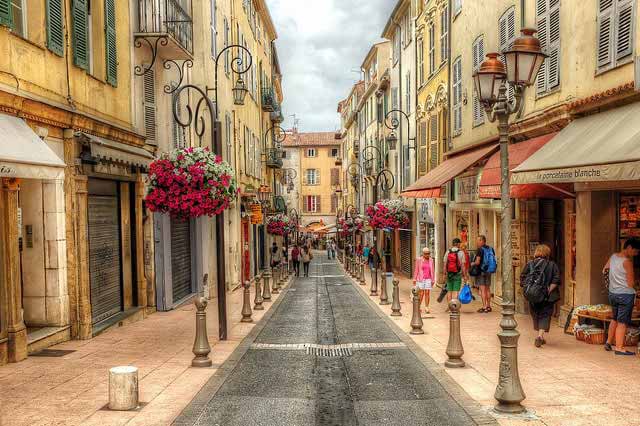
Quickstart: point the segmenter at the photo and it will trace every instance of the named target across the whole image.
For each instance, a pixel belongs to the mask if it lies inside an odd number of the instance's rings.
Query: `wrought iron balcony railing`
[[[266,112],[274,112],[277,102],[275,98],[275,94],[272,87],[262,87],[262,110]]]
[[[179,46],[190,54],[193,54],[193,35],[192,4],[191,0],[138,0],[138,28],[136,33],[136,37],[145,37],[153,36],[158,37],[169,35]],[[161,45],[169,45],[168,42]]]
[[[281,123],[284,121],[284,117],[282,111],[281,106],[275,99],[274,102],[274,111],[270,112],[270,120],[275,123]]]
[[[282,168],[283,164],[283,158],[282,160],[283,150],[280,148],[268,148],[265,153],[266,157],[266,164],[268,168],[278,169]]]

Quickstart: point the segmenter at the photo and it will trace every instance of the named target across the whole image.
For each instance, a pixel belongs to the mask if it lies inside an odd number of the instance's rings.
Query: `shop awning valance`
[[[4,114],[0,114],[0,177],[35,179],[63,179],[65,164],[45,142],[29,127],[25,121],[17,117]]]
[[[640,107],[639,102],[576,120],[563,129],[557,136],[514,170],[511,179],[511,184],[541,183],[545,184],[587,182],[640,180]]]
[[[472,150],[455,156],[448,159],[439,165],[430,172],[408,187],[402,192],[401,196],[407,198],[436,198],[440,197],[440,188],[445,184],[462,173],[470,167],[495,151],[498,145],[491,145]]]
[[[572,192],[572,184],[558,184],[554,185],[538,184],[510,185],[510,194],[511,198],[526,199],[545,198],[560,199],[568,197]],[[501,165],[500,152],[498,151],[489,159],[484,168],[482,174],[479,191],[480,198],[497,199],[501,198]],[[553,139],[558,133],[552,133],[525,141],[509,145],[509,160],[510,170],[514,169]]]
[[[113,162],[146,168],[155,158],[151,153],[143,148],[129,145],[84,133],[80,132],[75,135],[90,144],[91,155],[95,158],[102,161]]]

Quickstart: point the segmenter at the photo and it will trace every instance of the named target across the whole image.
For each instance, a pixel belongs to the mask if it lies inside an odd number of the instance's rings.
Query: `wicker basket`
[[[597,311],[592,311],[591,315],[596,318],[604,320],[613,318],[613,313],[611,310],[603,311],[599,310]]]
[[[585,342],[589,344],[602,345],[605,343],[605,331],[602,329],[590,329],[585,331]]]
[[[583,329],[576,329],[575,334],[576,339],[580,341],[585,341],[585,333]]]

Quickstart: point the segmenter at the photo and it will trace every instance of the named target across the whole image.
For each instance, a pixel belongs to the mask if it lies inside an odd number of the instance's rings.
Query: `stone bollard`
[[[271,274],[269,270],[267,268],[263,274],[263,280],[264,278],[262,296],[263,302],[270,302],[271,300],[270,282]]]
[[[392,311],[391,316],[402,316],[401,311],[399,287],[399,280],[395,279],[393,281],[393,290],[392,294],[393,296]]]
[[[363,262],[360,262],[359,271],[359,282],[362,286],[366,285],[365,274],[365,261],[361,261]]]
[[[271,294],[278,294],[279,292],[279,285],[278,287],[279,279],[279,274],[278,267],[274,267],[273,269],[272,267],[272,277],[273,275],[272,283]]]
[[[454,299],[449,302],[450,316],[450,330],[448,343],[446,351],[448,358],[445,362],[445,366],[451,368],[460,368],[465,366],[465,362],[461,359],[464,352],[462,344],[460,332],[460,314],[461,304],[459,300]]]
[[[254,308],[252,308],[256,311],[260,310],[264,310],[262,295],[261,284],[262,274],[259,274],[256,278],[255,283],[256,288],[254,302]]]
[[[211,367],[212,362],[208,355],[211,351],[206,328],[206,308],[208,303],[205,297],[196,297],[194,302],[197,308],[196,317],[196,335],[193,347],[193,352],[195,356],[192,362],[192,367]]]
[[[242,317],[241,322],[248,323],[253,322],[252,318],[252,314],[250,298],[250,281],[245,281],[243,288],[243,296]]]
[[[381,282],[380,300],[379,304],[382,305],[386,305],[390,304],[390,303],[388,299],[387,281],[392,280],[393,274],[388,272],[387,272]]]
[[[375,297],[378,293],[377,286],[377,270],[375,267],[371,269],[372,279],[370,290],[370,295]]]
[[[420,314],[420,301],[417,287],[413,287],[412,292],[413,312],[412,319],[410,324],[413,329],[409,333],[415,335],[424,334],[423,327],[423,321]]]
[[[109,371],[109,402],[108,406],[110,410],[121,411],[135,410],[138,406],[139,398],[138,368],[131,366],[112,367]]]

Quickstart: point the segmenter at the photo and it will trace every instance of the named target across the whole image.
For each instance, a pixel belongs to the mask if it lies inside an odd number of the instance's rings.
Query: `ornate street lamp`
[[[248,90],[244,81],[240,76],[237,80],[235,85],[232,90],[233,94],[234,102],[235,105],[242,106],[244,105],[245,100]]]
[[[522,29],[522,36],[515,40],[512,49],[503,53],[507,62],[506,67],[498,58],[498,53],[489,53],[486,60],[482,63],[478,72],[474,73],[475,88],[489,120],[498,123],[500,142],[501,172],[501,205],[502,277],[502,318],[500,324],[501,330],[498,334],[501,344],[501,354],[499,368],[499,380],[494,396],[498,402],[495,408],[498,412],[511,413],[520,413],[526,410],[520,403],[526,398],[518,374],[517,349],[519,334],[515,317],[515,293],[513,277],[511,234],[512,205],[510,197],[509,166],[509,117],[521,109],[524,88],[533,84],[543,62],[547,56],[542,50],[538,39],[533,36],[536,30]],[[507,95],[507,82],[514,90],[515,99],[511,102]]]
[[[373,193],[374,197],[373,203],[378,203],[378,190],[382,189],[383,193],[387,193],[393,189],[395,185],[395,179],[392,172],[387,169],[383,169],[377,174],[374,185],[374,189]],[[384,250],[386,268],[386,272],[392,272],[393,270],[391,266],[391,257],[390,242]],[[373,230],[373,242],[378,257],[380,254],[377,245],[377,231]],[[374,259],[377,265],[377,259]],[[375,279],[377,280],[377,271]]]
[[[416,137],[409,136],[410,123],[411,121],[408,115],[403,111],[399,109],[395,109],[388,112],[385,116],[384,124],[387,129],[391,130],[390,134],[385,139],[386,142],[390,150],[395,149],[399,139],[395,131],[402,131],[400,118],[393,114],[398,114],[406,120],[407,134],[407,145],[408,149],[413,149],[417,151]],[[404,160],[404,153],[401,156],[401,169],[405,169]],[[400,186],[403,187],[403,178],[400,181]],[[418,163],[417,158],[416,159],[416,172]],[[404,176],[403,172],[398,175]],[[402,149],[402,140],[400,144]],[[410,144],[413,140],[413,145]]]
[[[383,158],[382,154],[380,150],[377,146],[373,145],[367,145],[362,151],[362,158],[364,167],[368,174],[372,174],[375,168],[374,168],[376,157],[377,159],[377,164],[380,169],[382,166]]]

